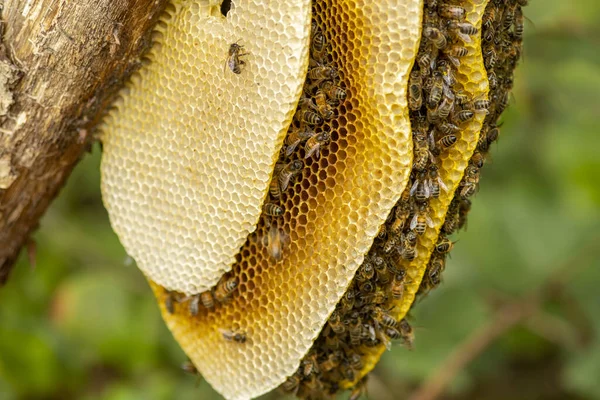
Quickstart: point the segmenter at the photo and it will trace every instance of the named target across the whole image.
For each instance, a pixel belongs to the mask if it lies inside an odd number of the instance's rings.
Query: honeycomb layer
[[[480,47],[480,25],[483,7],[479,3],[438,1],[425,3],[423,24],[423,36],[409,85],[409,102],[414,144],[414,160],[410,183],[386,223],[380,229],[376,239],[347,293],[299,368],[282,386],[284,391],[293,393],[302,398],[319,398],[332,395],[340,389],[354,387],[353,393],[360,394],[365,386],[366,373],[372,369],[383,351],[395,338],[412,348],[414,333],[401,307],[403,300],[412,303],[421,281],[427,281],[427,288],[439,284],[445,254],[452,248],[452,242],[437,234],[444,220],[447,207],[475,146],[482,120],[487,111],[485,79]],[[451,135],[442,128],[456,123]],[[431,264],[426,265],[432,253]]]
[[[306,72],[310,23],[309,1],[246,1],[235,4],[225,19],[215,1],[173,0],[170,8],[159,24],[147,66],[134,76],[103,126],[102,194],[112,225],[126,249],[149,278],[169,289],[192,295],[211,288],[231,267],[240,248],[256,227],[267,191],[272,170],[297,103]],[[235,43],[243,47],[229,57],[231,46]]]
[[[457,139],[455,144],[436,158],[440,176],[448,190],[441,190],[439,198],[429,198],[429,214],[434,226],[428,226],[423,234],[419,235],[416,246],[416,258],[409,262],[403,261],[402,265],[406,273],[406,283],[401,300],[392,303],[395,308],[389,314],[399,321],[405,318],[413,303],[438,239],[440,230],[445,220],[446,214],[454,193],[462,178],[465,169],[477,145],[478,140],[485,114],[479,111],[469,123],[460,125],[460,131],[456,133]],[[472,42],[462,44],[469,51],[466,55],[460,58],[460,65],[456,70],[456,80],[458,85],[462,86],[466,96],[471,100],[476,99],[487,99],[488,85],[487,76],[484,68],[481,49],[481,38],[479,34],[472,37]],[[449,3],[464,8],[466,12],[465,21],[476,27],[481,32],[482,17],[488,0],[469,0]],[[382,345],[363,361],[365,367],[355,382],[345,383],[343,387],[351,387],[368,372],[373,369],[386,348]]]
[[[293,179],[279,199],[269,197],[268,202],[277,201],[285,211],[280,218],[263,215],[255,233],[251,234],[239,254],[230,276],[239,280],[239,286],[229,302],[216,304],[212,311],[202,307],[196,316],[190,316],[188,301],[174,302],[172,314],[164,307],[168,295],[159,286],[153,285],[167,323],[176,338],[207,381],[228,399],[244,399],[257,396],[276,387],[294,372],[348,286],[378,230],[406,186],[412,162],[411,132],[406,101],[407,78],[418,47],[422,6],[421,1],[405,1],[400,4],[368,4],[352,1],[313,2],[313,18],[327,45],[322,62],[336,70],[340,77],[332,81],[346,92],[346,98],[335,107],[335,117],[314,126],[315,132],[329,132],[330,141],[319,153],[308,157],[303,145],[289,155],[283,150],[279,160],[283,165],[298,159],[304,164],[300,176]],[[267,236],[273,226],[282,234],[283,257],[278,261],[270,255]],[[226,339],[232,332],[244,333],[244,343]],[[325,90],[332,85],[320,81],[317,86]],[[290,129],[296,129],[297,120]]]

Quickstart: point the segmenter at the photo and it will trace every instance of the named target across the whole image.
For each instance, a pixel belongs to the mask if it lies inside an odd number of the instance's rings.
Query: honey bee
[[[174,314],[175,310],[175,308],[174,304],[176,301],[175,297],[175,293],[165,290],[165,298],[164,302],[165,308],[169,314]]]
[[[381,240],[385,239],[385,238],[387,234],[387,228],[385,224],[385,223],[380,226],[380,227],[377,234],[377,238]]]
[[[342,101],[346,99],[347,95],[346,91],[340,87],[335,85],[330,81],[327,81],[323,84],[322,89],[330,99],[337,101]]]
[[[214,306],[214,299],[212,294],[210,290],[201,293],[200,296],[201,301],[204,306],[205,307],[209,309],[213,308]]]
[[[404,245],[401,250],[400,255],[403,259],[407,261],[411,261],[415,259],[417,255],[416,246]]]
[[[357,400],[364,395],[367,396],[367,383],[368,375],[365,375],[356,385],[352,390],[350,396],[348,400]]]
[[[472,204],[470,200],[463,197],[461,200],[459,210],[459,223],[458,228],[460,229],[464,226],[466,225],[467,215],[471,208],[471,204]]]
[[[365,261],[361,266],[358,271],[356,277],[358,282],[363,282],[371,280],[374,276],[375,272],[374,268],[371,262],[367,261]]]
[[[236,74],[240,74],[242,70],[242,66],[246,63],[240,58],[250,53],[242,53],[244,45],[239,45],[237,42],[230,45],[228,52],[228,56],[225,65],[228,66],[231,71]]]
[[[315,102],[317,106],[317,110],[324,120],[328,120],[334,117],[334,112],[332,107],[327,101],[327,96],[322,90],[318,90],[315,96]]]
[[[410,229],[415,231],[416,233],[420,235],[424,233],[427,227],[433,228],[435,226],[434,223],[428,214],[427,206],[424,204],[422,204],[417,211],[413,217],[410,224]]]
[[[319,30],[318,24],[314,19],[312,20],[311,21],[311,38],[313,38],[316,33],[320,31]]]
[[[296,112],[294,117],[296,121],[300,122],[301,126],[303,126],[306,124],[311,126],[320,125],[323,123],[322,117],[313,111],[306,109],[301,109]]]
[[[483,47],[484,62],[486,69],[491,69],[495,68],[498,58],[498,56],[495,47],[491,44]]]
[[[345,312],[349,312],[353,308],[355,301],[356,294],[354,290],[352,289],[348,289],[342,298],[339,304],[341,310],[345,313]]]
[[[448,93],[452,96],[448,96],[444,95],[442,100],[437,109],[438,117],[439,118],[443,120],[445,120],[453,109],[454,107],[454,103],[455,99],[454,95],[450,92],[451,93]]]
[[[224,302],[228,300],[231,296],[233,292],[238,286],[238,282],[237,278],[233,277],[228,278],[225,274],[219,281],[216,287],[214,294],[215,299],[220,302]]]
[[[309,377],[314,374],[318,374],[320,372],[318,363],[317,362],[317,355],[314,351],[310,351],[305,357],[302,361],[302,365],[303,373],[304,377]]]
[[[435,198],[439,198],[441,190],[448,191],[448,188],[443,181],[439,175],[438,168],[434,163],[430,168],[429,183],[430,187],[431,197]]]
[[[505,11],[502,22],[502,26],[504,30],[509,30],[514,22],[515,18],[516,5],[511,5],[513,6],[508,6]]]
[[[336,69],[326,66],[318,66],[312,68],[308,71],[308,75],[309,79],[316,80],[335,79],[338,77]]]
[[[289,157],[300,143],[308,139],[316,134],[315,131],[305,126],[304,129],[295,129],[288,134],[285,139],[286,149],[285,154]]]
[[[387,254],[391,253],[396,247],[398,243],[398,241],[397,236],[393,235],[391,235],[386,241],[384,244],[383,248],[383,252]]]
[[[447,122],[446,122],[437,126],[437,128],[442,134],[447,135],[455,133],[459,131],[460,129],[459,127],[451,123]]]
[[[486,111],[486,114],[490,106],[490,101],[486,99],[481,99],[473,101],[472,105],[474,110],[477,111],[482,111],[482,110]]]
[[[199,373],[197,369],[193,363],[189,360],[181,364],[181,369],[185,372],[192,375],[199,375]]]
[[[329,354],[325,360],[319,364],[319,369],[324,372],[328,372],[337,367],[340,363],[344,354],[340,351],[338,350]]]
[[[479,168],[483,167],[485,158],[483,154],[479,151],[475,151],[472,156],[470,162],[472,164],[478,168]]]
[[[400,332],[403,340],[405,344],[409,349],[413,349],[414,339],[414,333],[412,328],[406,319],[402,319],[399,324]]]
[[[404,278],[404,274],[399,273],[395,275],[393,281],[392,279],[391,290],[392,296],[395,300],[399,300],[403,297],[405,285]]]
[[[410,110],[417,110],[421,108],[422,104],[422,75],[416,70],[411,72],[409,80],[408,101]]]
[[[490,87],[491,90],[495,90],[497,87],[498,83],[498,79],[496,74],[495,71],[491,70],[488,73],[488,79]]]
[[[488,143],[488,145],[494,142],[498,139],[499,135],[499,129],[500,128],[496,127],[487,132],[486,138]]]
[[[286,392],[295,394],[297,391],[299,387],[301,382],[301,378],[298,373],[298,371],[291,376],[287,378],[281,386],[282,389]]]
[[[496,8],[494,7],[489,7],[484,14],[482,18],[482,25],[485,29],[489,31],[489,30],[493,29],[495,23],[496,17]]]
[[[435,57],[428,51],[423,50],[418,52],[417,59],[417,63],[419,66],[421,74],[425,78],[434,67],[435,63]]]
[[[233,341],[241,344],[246,343],[247,339],[247,336],[245,332],[241,331],[236,331],[220,328],[218,330],[222,335],[225,340],[229,341]]]
[[[359,290],[361,294],[367,294],[367,295],[373,292],[375,289],[374,285],[369,281],[365,282],[361,285],[360,286]]]
[[[444,254],[450,252],[453,247],[453,244],[451,240],[446,237],[440,237],[440,238],[435,246],[435,250],[437,253]]]
[[[353,312],[350,317],[349,330],[350,342],[352,346],[360,346],[362,339],[362,326],[360,318],[358,312]]]
[[[419,173],[412,186],[410,190],[410,194],[414,197],[417,202],[422,203],[426,202],[429,198],[431,193],[430,192],[430,187],[429,180],[425,172]]]
[[[390,228],[391,233],[395,235],[399,234],[404,227],[406,222],[410,215],[410,207],[408,203],[409,202],[405,202],[400,205],[396,209],[394,213],[395,217]]]
[[[385,260],[379,256],[374,256],[372,257],[375,270],[377,275],[377,279],[381,284],[385,284],[389,282],[390,276]]]
[[[352,367],[346,362],[344,362],[341,366],[340,370],[345,380],[350,381],[354,381],[355,377],[355,373]]]
[[[441,49],[445,48],[447,44],[447,40],[444,34],[440,30],[432,26],[428,26],[423,29],[423,34],[426,38],[430,40],[436,48]]]
[[[461,183],[462,187],[460,195],[463,199],[465,199],[473,195],[477,190],[479,181],[480,173],[480,169],[473,165],[468,165],[465,171],[465,174]]]
[[[431,88],[429,93],[428,102],[427,106],[431,109],[436,108],[442,97],[443,91],[444,82],[442,74],[438,71],[435,71],[432,78],[431,84]]]
[[[362,341],[367,345],[376,345],[377,343],[377,338],[376,333],[374,327],[370,324],[366,323],[368,324],[363,324],[362,331]]]
[[[443,270],[439,261],[444,259],[435,258],[429,265],[426,272],[428,278],[428,282],[431,286],[429,287],[434,287],[438,286],[441,282],[441,274]]]
[[[319,64],[323,62],[326,56],[327,45],[325,37],[322,32],[318,31],[313,35],[311,42],[311,57]]]
[[[523,38],[524,26],[524,16],[522,11],[521,8],[517,8],[515,15],[514,28],[514,33],[516,40],[520,42]]]
[[[468,22],[449,21],[448,24],[448,28],[452,30],[457,31],[463,34],[463,35],[467,35],[472,36],[477,34],[478,32],[478,28]]]
[[[379,288],[376,288],[375,292],[369,296],[368,297],[369,304],[382,304],[386,302],[388,297],[385,291]]]
[[[346,330],[344,325],[341,320],[341,317],[338,311],[334,310],[330,316],[328,323],[331,328],[333,332],[339,335],[343,334]]]
[[[195,295],[191,297],[189,305],[189,311],[191,316],[196,316],[199,312],[200,299],[200,295]]]
[[[469,53],[467,48],[457,44],[455,44],[451,46],[444,50],[444,52],[449,58],[451,62],[453,60],[449,57],[457,58],[460,58],[465,56]],[[457,65],[456,62],[452,62],[456,65]]]
[[[456,231],[458,227],[459,207],[457,199],[455,197],[450,204],[442,229],[443,233],[449,235]]]
[[[454,121],[458,123],[459,124],[464,123],[469,121],[473,118],[475,114],[473,111],[469,110],[464,110],[460,111],[454,115]]]
[[[295,177],[300,174],[304,165],[302,161],[298,160],[294,160],[287,164],[279,171],[277,179],[279,184],[279,189],[283,192],[286,190],[291,180]]]
[[[310,158],[314,154],[316,154],[317,158],[320,156],[320,149],[330,141],[330,136],[328,132],[322,132],[313,136],[309,139],[307,141],[304,148],[305,150],[305,159]]]
[[[414,154],[413,167],[416,171],[422,171],[426,169],[427,165],[432,157],[428,146],[427,141],[423,133],[419,131],[413,131]]]
[[[356,371],[362,371],[363,367],[362,357],[358,354],[353,352],[348,356],[349,363],[352,368]],[[361,326],[361,330],[362,332],[362,328]]]
[[[283,208],[276,204],[272,203],[265,203],[263,206],[263,213],[269,216],[279,217],[279,216],[283,215],[284,211]]]
[[[447,5],[442,5],[438,7],[438,14],[443,18],[452,20],[459,21],[459,22],[464,21],[466,14],[465,9],[461,7],[457,6]]]
[[[267,251],[270,257],[278,263],[283,257],[283,253],[284,243],[285,239],[284,234],[274,223],[270,227],[266,237],[266,244]]]
[[[453,134],[449,135],[447,135],[443,137],[436,142],[436,148],[438,148],[442,150],[446,150],[453,146],[456,142],[457,140],[457,136]]]

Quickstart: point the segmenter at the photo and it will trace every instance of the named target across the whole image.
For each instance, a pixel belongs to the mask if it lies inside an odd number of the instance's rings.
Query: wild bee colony
[[[217,284],[205,290],[182,291],[152,283],[168,325],[192,361],[184,369],[201,373],[227,398],[250,398],[281,384],[282,391],[307,399],[333,398],[340,390],[351,389],[350,398],[356,400],[365,392],[368,374],[394,340],[412,349],[415,337],[407,314],[416,296],[424,295],[439,285],[453,241],[448,237],[464,226],[488,151],[499,136],[498,119],[508,104],[513,72],[522,49],[524,0],[431,0],[386,4],[376,3],[358,10],[355,3],[335,0],[314,0],[305,26],[309,33],[308,61],[295,110],[291,111],[272,157],[274,164],[258,207],[258,222],[238,251],[230,271],[220,275]],[[218,79],[233,81],[248,78],[262,55],[269,58],[251,40],[234,38],[222,46],[224,72]]]

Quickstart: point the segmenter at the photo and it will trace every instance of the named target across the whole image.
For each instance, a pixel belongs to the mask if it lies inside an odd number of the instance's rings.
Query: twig
[[[542,285],[536,288],[529,294],[514,302],[504,305],[497,310],[491,321],[474,331],[462,344],[457,347],[423,384],[419,389],[410,396],[408,400],[433,400],[439,397],[456,375],[475,359],[492,343],[517,324],[537,312],[546,299],[553,291],[562,286],[575,275],[576,270],[584,264],[585,259],[590,257],[590,253],[594,253],[599,239],[595,237],[579,250],[578,254],[566,262],[559,268],[555,269]]]
[[[408,400],[432,400],[437,398],[456,375],[460,371],[477,357],[491,343],[501,336],[524,318],[530,315],[537,309],[539,300],[537,296],[529,296],[528,298],[505,306],[498,311],[493,319],[486,324],[475,331],[458,347],[447,358],[417,391],[410,396]]]

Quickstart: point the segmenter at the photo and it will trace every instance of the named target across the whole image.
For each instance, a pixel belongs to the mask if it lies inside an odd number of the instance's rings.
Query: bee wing
[[[429,216],[427,213],[426,217],[426,221],[427,225],[431,228],[435,227],[435,225],[433,221]]]
[[[417,225],[418,221],[418,213],[415,213],[415,214],[412,219],[410,225],[410,229],[413,230],[414,230]]]
[[[300,138],[294,142],[286,147],[285,153],[288,157],[293,153],[296,148],[300,143],[302,139]]]
[[[439,185],[444,191],[448,192],[448,188],[443,181],[439,175],[437,178],[437,180]]]
[[[471,37],[468,35],[461,32],[457,32],[457,36],[465,43],[471,43],[472,41]]]
[[[316,154],[318,159],[320,155],[320,150],[321,144],[318,142],[310,148],[309,148],[308,144],[306,147],[305,145],[306,154],[304,158],[306,159],[310,158],[313,154]]]
[[[413,185],[410,190],[410,195],[413,196],[416,191],[418,187],[419,182],[418,179],[416,179]]]
[[[447,54],[446,53],[446,57],[447,57],[449,61],[451,61],[454,66],[458,68],[460,67],[460,61],[457,57],[451,56]]]

